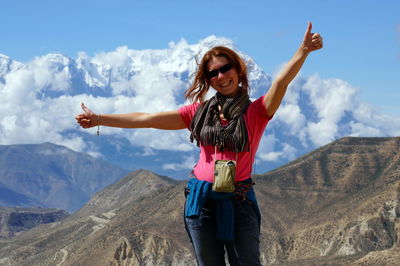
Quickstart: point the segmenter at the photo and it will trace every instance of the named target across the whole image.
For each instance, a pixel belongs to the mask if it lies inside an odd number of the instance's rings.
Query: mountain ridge
[[[261,258],[264,265],[396,265],[400,249],[400,159],[398,153],[400,146],[400,137],[379,139],[359,138],[345,138],[323,147],[280,169],[257,176],[255,188],[263,218],[261,234]],[[0,256],[4,256],[3,261],[18,263],[22,265],[53,265],[62,261],[64,265],[106,265],[110,264],[143,265],[195,265],[195,260],[182,222],[184,198],[183,191],[186,181],[170,181],[146,170],[140,170],[130,174],[118,184],[110,185],[93,197],[101,208],[91,208],[89,203],[79,211],[64,220],[51,225],[38,226],[10,240],[0,242]],[[133,198],[119,197],[124,194],[124,189],[137,191]],[[322,160],[325,164],[325,170],[318,166]],[[109,198],[117,199],[111,204],[107,203]],[[140,182],[148,180],[147,188]],[[357,175],[354,171],[355,167],[360,170]],[[363,186],[360,182],[369,183]]]
[[[84,153],[79,153],[62,146],[49,143],[41,144],[5,145],[0,145],[0,186],[10,191],[14,191],[14,200],[20,195],[27,197],[21,205],[26,207],[31,206],[55,207],[72,211],[82,206],[89,198],[94,193],[98,190],[124,176],[128,171],[112,165],[107,162],[97,159]],[[6,203],[6,199],[1,200],[4,195],[0,195],[0,200]],[[14,205],[19,205],[16,199]],[[13,201],[8,198],[8,202]]]

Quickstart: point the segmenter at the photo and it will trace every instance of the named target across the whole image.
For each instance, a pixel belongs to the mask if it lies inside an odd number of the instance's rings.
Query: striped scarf
[[[218,147],[220,151],[227,150],[236,152],[249,151],[248,135],[243,115],[247,109],[251,102],[246,90],[241,90],[233,97],[227,97],[219,93],[199,106],[191,122],[190,128],[191,132],[190,141],[193,142],[195,138],[198,145],[206,146],[210,145]],[[222,126],[219,117],[219,111],[218,106],[220,106],[224,116],[229,122],[226,126]]]

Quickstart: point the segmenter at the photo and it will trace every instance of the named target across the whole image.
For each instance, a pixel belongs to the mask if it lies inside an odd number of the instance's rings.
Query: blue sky
[[[178,42],[182,37],[192,44],[210,35],[232,39],[238,49],[252,57],[267,73],[274,73],[282,63],[289,59],[299,44],[307,25],[307,21],[312,21],[314,26],[313,31],[323,34],[325,45],[324,49],[310,56],[302,70],[302,75],[306,76],[317,73],[323,78],[337,78],[345,80],[360,90],[361,99],[374,105],[378,110],[393,116],[400,117],[400,1],[395,0],[377,1],[368,0],[282,1],[227,1],[223,0],[185,1],[123,1],[119,0],[109,1],[80,0],[58,1],[28,1],[15,0],[1,2],[0,30],[1,34],[0,53],[7,55],[16,60],[26,62],[34,58],[52,52],[62,53],[74,58],[80,50],[91,56],[101,51],[113,51],[116,47],[125,45],[132,49],[165,49],[170,41]]]

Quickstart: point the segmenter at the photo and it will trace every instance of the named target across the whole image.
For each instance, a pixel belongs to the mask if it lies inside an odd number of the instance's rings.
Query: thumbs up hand
[[[312,27],[312,23],[310,22],[308,22],[308,26],[306,31],[304,35],[302,46],[304,51],[311,52],[320,49],[323,47],[323,40],[322,36],[318,33],[312,33],[311,31]]]
[[[97,115],[82,103],[81,102],[81,107],[84,112],[84,113],[78,115],[74,118],[76,119],[78,124],[83,128],[90,128],[96,126],[97,126]]]

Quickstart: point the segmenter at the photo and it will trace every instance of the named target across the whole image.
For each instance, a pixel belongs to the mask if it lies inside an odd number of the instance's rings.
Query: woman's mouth
[[[220,84],[220,87],[224,88],[229,86],[230,85],[232,81],[231,80]]]

